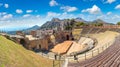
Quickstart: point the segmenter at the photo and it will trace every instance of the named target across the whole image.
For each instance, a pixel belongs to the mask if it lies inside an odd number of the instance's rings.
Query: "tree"
[[[70,21],[70,25],[73,26],[74,26],[75,20],[76,19],[71,19]]]
[[[65,30],[72,30],[73,26],[74,28],[75,19],[67,19],[66,18],[65,23],[66,21]]]
[[[83,22],[78,22],[74,25],[77,26],[84,26],[86,24]]]
[[[97,26],[103,26],[103,23],[98,23]]]
[[[93,23],[90,25],[95,26],[103,26],[103,23]]]
[[[72,26],[68,25],[69,26],[65,26],[65,30],[72,30]]]
[[[120,25],[120,22],[117,22],[117,25]]]

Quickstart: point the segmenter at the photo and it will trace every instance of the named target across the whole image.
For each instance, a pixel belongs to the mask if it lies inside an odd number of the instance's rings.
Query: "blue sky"
[[[67,18],[73,18],[80,17],[88,21],[91,21],[97,19],[101,19],[107,22],[112,23],[118,23],[116,22],[120,21],[120,0],[0,0],[0,29],[7,30],[16,30],[25,28],[30,27],[35,25],[39,25],[40,26],[47,21],[52,19],[53,17],[56,18],[64,19]]]

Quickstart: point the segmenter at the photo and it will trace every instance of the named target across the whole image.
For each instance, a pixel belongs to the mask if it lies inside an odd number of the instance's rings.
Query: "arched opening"
[[[74,40],[74,38],[70,39],[73,40]]]
[[[20,44],[22,44],[25,48],[26,43],[24,39],[22,39],[20,40]]]
[[[69,35],[66,35],[66,40],[69,40]]]
[[[41,45],[39,45],[39,49],[41,49]]]
[[[40,52],[41,50],[41,45],[40,44],[35,47],[31,49],[36,52]]]

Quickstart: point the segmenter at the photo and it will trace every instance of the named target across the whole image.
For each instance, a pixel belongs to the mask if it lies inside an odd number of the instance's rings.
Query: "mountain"
[[[22,30],[25,31],[36,30],[40,28],[38,25],[34,25],[36,26],[33,26],[29,28]]]
[[[0,35],[0,67],[53,67],[52,62],[52,60],[45,58],[37,54],[32,51],[26,49],[19,44],[17,44],[14,42],[10,40],[9,40],[6,38]]]
[[[65,19],[61,20],[58,18],[54,18],[50,21],[48,21],[39,28],[42,29],[52,29],[58,27],[62,28],[63,29],[65,28],[63,27],[69,26],[77,22],[88,22],[86,21],[85,20],[81,18],[69,19]]]
[[[103,23],[105,25],[112,25],[114,24],[110,23],[104,21],[100,19],[97,19],[89,23]]]
[[[30,32],[30,31],[34,30],[38,30],[40,27],[37,25],[34,26],[23,30],[22,30],[25,34],[29,34]]]
[[[38,25],[34,25],[36,26],[33,26],[29,28],[21,30],[19,31],[22,31],[26,33],[29,33],[29,31],[34,30],[36,30],[40,28]],[[14,35],[16,34],[16,31],[9,31],[6,33]]]
[[[98,19],[91,22],[94,23],[101,23],[105,24],[108,23],[100,19]]]
[[[60,26],[62,22],[63,21],[57,18],[54,18],[50,21],[48,21],[40,27],[40,29],[49,28],[54,28]]]
[[[76,20],[74,21],[79,22],[88,22],[83,19],[79,17],[74,19]]]
[[[70,27],[76,23],[79,22],[83,22],[87,24],[92,24],[103,23],[103,25],[114,25],[112,23],[108,23],[100,19],[98,19],[91,21],[87,21],[79,17],[78,18],[70,19],[64,19],[62,20],[58,18],[54,18],[50,21],[48,21],[39,28],[42,29],[49,29],[60,28],[64,29],[68,27]]]

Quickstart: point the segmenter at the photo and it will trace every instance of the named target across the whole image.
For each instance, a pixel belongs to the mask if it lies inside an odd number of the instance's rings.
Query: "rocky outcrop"
[[[82,19],[82,18],[68,19],[63,19],[63,20],[56,18],[54,18],[50,21],[48,21],[39,28],[42,29],[54,29],[58,28],[64,30],[66,26],[69,26],[75,24],[77,22],[88,22]]]

